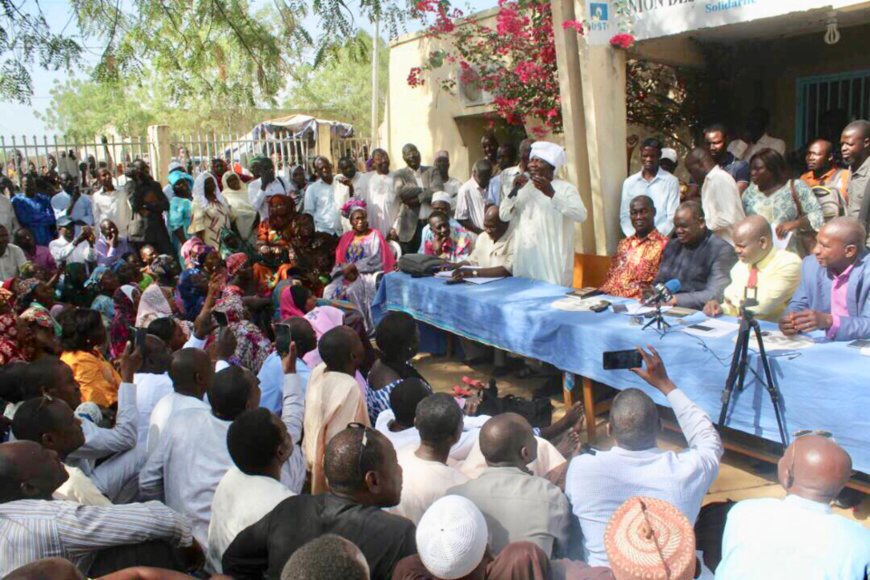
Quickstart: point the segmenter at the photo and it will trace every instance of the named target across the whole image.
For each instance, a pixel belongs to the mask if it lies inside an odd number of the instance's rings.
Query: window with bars
[[[797,79],[797,112],[795,145],[800,148],[810,139],[819,134],[820,125],[828,111],[839,109],[845,111],[848,119],[867,119],[870,114],[870,69],[852,72],[801,78]]]

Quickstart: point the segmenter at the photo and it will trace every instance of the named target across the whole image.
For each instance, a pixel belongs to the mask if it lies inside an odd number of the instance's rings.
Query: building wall
[[[385,147],[390,155],[393,169],[404,167],[400,151],[406,143],[414,143],[420,150],[424,164],[432,164],[436,151],[443,149],[449,152],[451,160],[451,174],[461,180],[469,179],[473,162],[483,156],[480,142],[490,123],[483,115],[492,110],[489,105],[466,106],[458,95],[448,93],[440,87],[439,80],[457,76],[458,66],[445,63],[439,70],[425,74],[425,86],[413,88],[406,81],[412,67],[422,66],[432,51],[449,49],[449,43],[417,33],[401,37],[391,44],[389,66],[389,93],[386,116],[387,130]],[[496,8],[474,15],[475,19],[485,25],[495,21]]]

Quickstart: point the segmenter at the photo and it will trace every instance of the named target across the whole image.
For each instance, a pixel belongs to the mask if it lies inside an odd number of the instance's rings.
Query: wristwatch
[[[471,275],[471,277],[475,277],[475,278],[479,277],[479,273],[478,270],[474,269],[476,270],[472,270]]]

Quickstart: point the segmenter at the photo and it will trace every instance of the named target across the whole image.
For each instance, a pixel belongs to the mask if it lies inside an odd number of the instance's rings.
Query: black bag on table
[[[408,254],[400,256],[398,266],[400,271],[409,274],[413,277],[421,277],[434,276],[436,272],[441,271],[448,262],[436,256],[416,253],[414,254]]]

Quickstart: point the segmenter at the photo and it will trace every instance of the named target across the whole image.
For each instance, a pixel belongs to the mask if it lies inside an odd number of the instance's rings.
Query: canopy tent
[[[313,141],[317,141],[318,127],[324,125],[330,127],[333,137],[342,138],[353,137],[353,129],[352,125],[335,121],[320,119],[307,115],[298,114],[262,122],[255,126],[246,138],[254,140],[267,139],[269,135],[280,134],[282,138],[300,139],[305,138]]]

